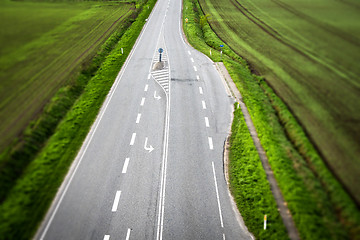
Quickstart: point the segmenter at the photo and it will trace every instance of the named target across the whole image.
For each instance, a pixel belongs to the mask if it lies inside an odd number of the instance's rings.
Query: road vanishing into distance
[[[158,1],[128,59],[119,74],[86,140],[35,238],[45,240],[98,239],[102,240],[117,239],[208,239],[252,239],[242,223],[230,199],[224,175],[223,158],[224,142],[230,130],[233,99],[229,96],[222,80],[213,63],[208,58],[185,43],[181,31],[181,0],[159,0]],[[163,49],[161,66],[157,63],[159,59],[158,48]]]

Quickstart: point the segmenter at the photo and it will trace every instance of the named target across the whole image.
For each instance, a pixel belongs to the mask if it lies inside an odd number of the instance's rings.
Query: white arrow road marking
[[[112,209],[112,212],[116,212],[118,207],[119,202],[121,194],[121,191],[117,191],[115,197]]]
[[[156,90],[154,93],[154,98],[157,100],[161,99],[161,96],[157,96],[156,94]]]
[[[126,173],[127,171],[128,166],[129,162],[130,159],[128,158],[126,158],[124,164],[122,171],[122,173]]]
[[[129,228],[127,232],[126,239],[127,240],[131,239],[130,238],[131,229]]]
[[[145,140],[144,149],[148,151],[149,151],[150,154],[154,149],[151,145],[148,147],[147,146],[148,139],[146,136]]]
[[[105,235],[103,239],[104,240],[109,240],[110,239],[110,235]]]

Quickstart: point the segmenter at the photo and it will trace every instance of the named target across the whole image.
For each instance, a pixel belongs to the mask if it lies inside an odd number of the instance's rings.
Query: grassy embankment
[[[190,43],[216,61],[220,60],[219,52],[214,49],[220,50],[219,45],[224,44],[224,52],[223,61],[243,96],[243,100],[247,106],[277,180],[299,231],[303,239],[357,239],[359,235],[360,216],[356,206],[327,168],[308,139],[305,133],[285,105],[261,77],[252,74],[247,64],[242,59],[217,37],[206,22],[197,1],[185,0],[184,17],[189,18],[189,24],[184,24],[185,31]],[[257,238],[279,239],[271,234],[265,237],[260,223],[264,214],[275,207],[271,203],[264,181],[260,162],[256,154],[252,153],[254,146],[249,137],[240,112],[236,110],[233,128],[230,170],[231,174],[230,178],[232,191],[235,196],[239,209],[243,213],[245,222]],[[268,216],[270,220],[278,221],[276,214]],[[209,46],[213,49],[211,57],[209,54]],[[254,173],[260,174],[257,179]],[[243,166],[245,163],[249,168]],[[269,200],[268,204],[264,199]],[[246,202],[250,202],[247,206]]]
[[[249,61],[251,65],[267,82],[289,107],[293,113],[302,125],[330,168],[360,206],[360,186],[358,182],[358,176],[360,172],[360,109],[358,105],[360,101],[360,69],[357,65],[360,61],[360,5],[358,1],[316,0],[312,1],[290,0],[219,0],[200,1],[204,12],[211,15],[210,25],[220,38],[225,42],[237,53]]]
[[[53,133],[57,124],[82,91],[88,80],[96,71],[111,47],[107,50],[103,50],[91,64],[91,59],[99,48],[114,30],[125,29],[135,16],[135,4],[123,3],[80,2],[76,3],[63,3],[12,2],[2,0],[0,4],[0,27],[2,31],[0,40],[0,132],[2,137],[0,141],[0,203],[4,200],[8,192],[49,136]],[[65,86],[44,110],[44,106],[64,84]],[[77,79],[81,70],[83,74]]]
[[[45,143],[41,149],[25,170],[12,189],[10,189],[0,206],[0,239],[30,239],[47,210],[70,165],[88,132],[105,98],[113,83],[118,72],[127,57],[156,1],[150,0],[137,10],[139,14],[136,19],[131,20],[131,26],[125,24],[126,29],[120,28],[108,39],[90,65],[79,77],[66,87],[62,87],[46,108],[44,117],[50,125],[52,120],[57,121],[56,117],[63,117],[62,121],[56,126],[55,132]],[[37,137],[42,138],[43,131],[49,131],[45,123],[42,129],[29,135],[32,140],[37,141]],[[38,126],[42,124],[41,120],[34,125]],[[31,147],[28,151],[33,154]],[[125,50],[121,54],[121,48]],[[67,111],[70,106],[71,110]]]

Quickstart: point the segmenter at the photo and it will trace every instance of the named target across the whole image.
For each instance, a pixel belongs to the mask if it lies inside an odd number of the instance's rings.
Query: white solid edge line
[[[112,212],[116,212],[118,207],[119,201],[120,201],[121,191],[117,191],[115,196],[114,201],[112,208]]]
[[[143,97],[141,101],[140,105],[143,106],[145,102],[145,98]]]
[[[148,86],[149,88],[148,84],[146,84],[144,90],[146,93],[148,90]]]
[[[110,235],[105,235],[103,239],[104,240],[109,240],[110,239]]]
[[[206,105],[205,101],[202,101],[202,105],[203,109],[206,109]]]
[[[209,122],[209,121],[208,117],[205,117],[205,123],[206,127],[210,127]]]
[[[130,145],[134,145],[136,136],[136,133],[133,133],[131,138]]]
[[[160,188],[159,199],[158,212],[159,210],[158,221],[157,234],[156,239],[158,240],[162,240],[163,235],[164,217],[165,196],[166,188],[166,179],[168,151],[169,132],[170,112],[171,106],[170,102],[171,100],[170,96],[171,92],[170,85],[170,81],[169,83],[168,92],[166,100],[167,100],[165,119],[164,143],[163,148],[163,155],[161,171],[161,175]],[[168,62],[169,66],[168,70],[169,72],[169,78],[170,76],[171,69],[170,65],[170,61]],[[162,25],[163,29],[164,25]],[[159,38],[160,40],[160,36],[159,34]],[[164,47],[166,48],[166,44]],[[163,88],[165,92],[166,92],[164,88]]]
[[[136,121],[136,123],[137,125],[140,121],[141,117],[141,113],[138,113]]]
[[[199,92],[202,96],[203,93],[203,91],[202,87],[199,87]]]
[[[129,228],[128,227],[126,238],[126,240],[129,240],[130,238],[131,229]]]
[[[221,225],[222,229],[224,227],[223,222],[222,214],[221,210],[221,206],[219,196],[217,183],[215,171],[214,162],[212,162],[212,165],[214,177],[215,186],[217,198],[218,205],[220,218]]]
[[[128,158],[126,158],[123,166],[122,173],[126,173],[127,171],[128,166],[129,162],[130,159]]]
[[[208,137],[209,146],[210,150],[213,150],[213,142],[212,137]]]

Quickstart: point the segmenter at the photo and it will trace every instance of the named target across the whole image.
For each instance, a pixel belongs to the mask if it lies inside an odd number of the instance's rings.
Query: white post
[[[210,57],[212,55],[211,48],[210,50]]]
[[[123,55],[123,48],[121,48],[121,52]]]
[[[267,219],[267,215],[264,215],[264,230],[266,230]]]

